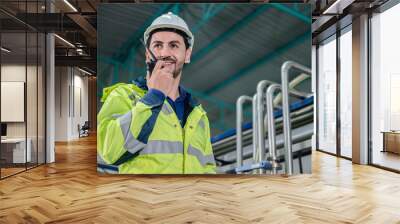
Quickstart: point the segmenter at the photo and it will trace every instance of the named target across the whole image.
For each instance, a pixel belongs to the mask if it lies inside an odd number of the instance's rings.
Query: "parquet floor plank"
[[[56,163],[45,165],[0,181],[0,223],[174,223],[375,223],[400,223],[400,175],[368,166],[356,165],[348,161],[318,152],[312,152],[313,174],[288,177],[280,176],[269,176],[223,175],[211,176],[141,175],[137,176],[127,175],[98,175],[96,169],[96,141],[94,136],[67,143],[57,143],[56,148]]]

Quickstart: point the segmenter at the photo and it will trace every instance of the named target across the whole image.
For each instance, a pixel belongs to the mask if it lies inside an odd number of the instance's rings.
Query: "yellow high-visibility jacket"
[[[162,102],[148,96],[146,87],[143,78],[141,83],[127,84],[120,83],[104,89],[102,99],[103,105],[98,114],[97,143],[98,163],[112,165],[121,174],[194,174],[215,173],[216,166],[211,145],[209,123],[206,113],[189,93],[189,114],[183,129],[176,114],[166,99]]]

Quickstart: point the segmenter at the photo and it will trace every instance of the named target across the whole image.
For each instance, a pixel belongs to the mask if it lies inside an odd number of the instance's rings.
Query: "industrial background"
[[[130,82],[139,76],[144,76],[146,72],[144,53],[144,48],[140,41],[145,30],[155,18],[170,11],[178,15],[184,19],[195,36],[195,42],[190,64],[185,64],[181,83],[201,102],[209,116],[213,136],[235,127],[235,105],[237,98],[241,95],[253,95],[258,82],[264,79],[280,83],[280,68],[285,61],[292,60],[309,67],[311,66],[311,5],[305,4],[235,4],[220,3],[214,4],[103,4],[98,9],[97,21],[98,37],[98,52],[97,82],[98,110],[101,105],[99,101],[103,88],[119,82]],[[295,88],[300,90],[310,91],[312,81],[308,80]],[[251,106],[246,106],[245,111],[246,121],[251,121]]]

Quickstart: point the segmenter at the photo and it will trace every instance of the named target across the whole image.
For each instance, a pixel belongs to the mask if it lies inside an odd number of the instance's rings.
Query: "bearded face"
[[[186,49],[183,37],[175,32],[167,31],[161,31],[159,32],[155,32],[151,37],[149,48],[154,54],[158,60],[162,60],[166,63],[163,65],[171,68],[167,70],[172,71],[174,79],[181,75],[184,63],[189,63],[191,54],[191,48]],[[150,54],[146,50],[146,61],[149,62],[151,58]]]

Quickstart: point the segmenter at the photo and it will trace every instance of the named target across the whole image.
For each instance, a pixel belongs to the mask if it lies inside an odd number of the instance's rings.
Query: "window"
[[[371,20],[371,44],[372,50],[371,58],[372,62],[371,81],[371,95],[370,102],[371,106],[370,117],[372,123],[371,127],[372,153],[372,163],[378,165],[393,169],[400,170],[400,150],[393,150],[388,148],[400,149],[400,133],[392,133],[392,131],[400,131],[400,107],[399,103],[400,89],[400,69],[398,57],[400,50],[399,39],[400,41],[400,33],[398,30],[398,21],[400,21],[400,4],[399,4],[379,14],[374,14]],[[389,139],[384,139],[386,134]]]
[[[319,45],[318,52],[318,122],[318,149],[324,151],[332,153],[336,153],[336,83],[336,36],[334,35],[325,42]]]
[[[345,157],[352,158],[352,37],[351,26],[349,26],[343,30],[340,39],[340,154]]]

